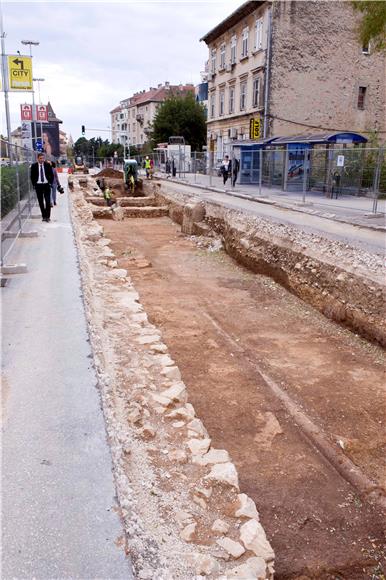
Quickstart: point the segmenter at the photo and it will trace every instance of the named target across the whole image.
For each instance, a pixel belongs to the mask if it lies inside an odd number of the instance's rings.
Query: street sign
[[[344,167],[344,155],[338,155],[337,158],[337,167]]]
[[[35,150],[39,152],[43,152],[43,145],[42,140],[41,138],[37,138],[35,141]]]
[[[24,121],[31,121],[32,119],[32,105],[26,104],[22,104],[20,105],[21,109],[21,120]]]
[[[250,132],[249,138],[253,140],[257,140],[260,139],[261,133],[261,127],[260,118],[254,118],[250,119]]]
[[[36,118],[38,122],[47,122],[48,120],[48,109],[46,105],[36,105]]]
[[[14,55],[8,55],[7,59],[8,61],[9,90],[14,92],[21,91],[33,91],[32,58],[28,56]]]

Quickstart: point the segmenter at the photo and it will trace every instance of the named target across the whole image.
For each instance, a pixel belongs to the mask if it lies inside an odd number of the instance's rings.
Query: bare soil
[[[112,168],[103,168],[99,173],[94,175],[95,178],[99,177],[103,177],[118,178],[123,179],[123,172],[119,170],[116,170]]]
[[[180,233],[180,228],[167,218],[101,222],[120,266],[128,270],[151,322],[161,328],[163,338],[180,369],[191,401],[210,434],[214,447],[227,449],[238,469],[241,489],[254,499],[260,512],[261,520],[276,553],[276,578],[382,579],[385,565],[385,520],[379,509],[360,498],[356,491],[310,443],[256,370],[255,362],[291,396],[308,416],[327,434],[332,443],[338,443],[353,462],[380,487],[385,487],[385,399],[384,364],[381,350],[329,321],[267,277],[251,273],[237,264],[223,252],[211,252]]]

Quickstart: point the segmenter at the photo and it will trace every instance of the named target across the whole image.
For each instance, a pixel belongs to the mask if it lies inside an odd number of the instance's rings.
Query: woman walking
[[[55,162],[51,162],[54,177],[53,181],[51,185],[51,208],[52,206],[57,205],[56,200],[57,190],[59,186],[60,189],[60,184],[56,167],[56,163]]]

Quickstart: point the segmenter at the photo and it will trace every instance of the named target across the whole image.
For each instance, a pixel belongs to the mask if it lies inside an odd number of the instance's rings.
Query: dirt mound
[[[104,169],[94,176],[95,177],[105,177],[118,178],[123,179],[123,172],[112,168],[104,168]]]

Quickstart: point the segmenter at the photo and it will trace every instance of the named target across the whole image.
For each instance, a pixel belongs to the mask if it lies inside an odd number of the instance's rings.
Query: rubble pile
[[[112,168],[103,168],[99,173],[94,175],[95,178],[102,177],[108,177],[112,178],[123,179],[123,172]]]
[[[213,448],[209,434],[190,403],[179,369],[169,355],[159,330],[149,322],[126,270],[119,269],[108,240],[103,237],[103,228],[96,223],[82,190],[74,177],[72,212],[79,255],[85,303],[95,363],[112,452],[117,492],[126,534],[127,550],[131,557],[138,579],[158,579],[206,577],[224,580],[242,578],[250,580],[274,578],[274,553],[267,539],[254,502],[240,490],[237,471],[226,450]]]

